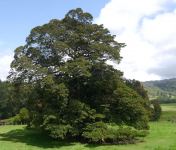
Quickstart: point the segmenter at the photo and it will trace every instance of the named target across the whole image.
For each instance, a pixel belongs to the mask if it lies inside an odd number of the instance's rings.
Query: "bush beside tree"
[[[152,109],[152,113],[151,120],[154,121],[158,121],[160,119],[162,111],[160,104],[158,100],[152,100],[152,102],[151,100],[152,107],[151,111]]]

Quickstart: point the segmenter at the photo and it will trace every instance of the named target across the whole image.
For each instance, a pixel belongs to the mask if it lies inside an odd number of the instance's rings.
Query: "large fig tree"
[[[26,99],[30,115],[30,126],[36,126],[40,127],[49,133],[54,138],[82,137],[85,130],[88,126],[96,124],[98,122],[114,122],[120,124],[125,124],[133,126],[137,128],[147,128],[147,113],[143,104],[144,99],[134,90],[126,85],[126,84],[122,79],[122,73],[106,63],[107,60],[112,60],[119,64],[121,59],[120,54],[120,49],[125,46],[123,43],[119,43],[114,40],[115,36],[111,35],[109,31],[101,25],[93,24],[92,21],[93,18],[91,14],[83,12],[83,10],[79,8],[67,13],[63,19],[59,20],[52,20],[48,23],[34,28],[26,40],[26,44],[17,48],[15,51],[14,59],[11,65],[11,72],[9,79],[17,86],[23,87],[21,89],[26,89],[26,91],[23,90],[23,95],[27,95]]]

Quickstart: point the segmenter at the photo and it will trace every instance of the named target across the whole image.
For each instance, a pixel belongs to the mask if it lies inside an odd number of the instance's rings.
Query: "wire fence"
[[[0,122],[0,126],[13,125],[27,125],[27,124],[22,122],[18,123],[13,122],[9,123],[10,122],[6,123],[8,122]]]

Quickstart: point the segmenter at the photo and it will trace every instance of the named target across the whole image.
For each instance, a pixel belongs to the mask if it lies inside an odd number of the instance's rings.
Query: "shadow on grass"
[[[82,141],[71,141],[58,140],[54,140],[47,135],[43,133],[38,130],[34,129],[26,129],[25,127],[22,129],[18,129],[12,130],[8,132],[4,133],[0,133],[0,141],[8,141],[16,143],[23,143],[27,145],[32,146],[38,147],[43,149],[52,148],[59,148],[57,149],[64,147],[70,147],[70,149],[74,146],[79,143],[82,143],[83,145],[83,147],[87,148],[92,149],[103,146],[104,147],[112,145],[118,145],[116,144],[87,144],[86,142]]]
[[[74,143],[70,141],[71,142],[65,141],[57,141],[50,138],[46,135],[36,130],[32,129],[28,129],[24,128],[25,129],[20,129],[12,130],[6,133],[0,134],[1,139],[0,140],[3,141],[10,141],[15,143],[16,142],[20,143],[24,143],[31,146],[34,146],[42,148],[60,148],[64,146],[71,146],[75,145]]]
[[[86,144],[84,147],[91,149],[93,149],[99,147],[103,147],[103,150],[104,148],[109,149],[109,146],[120,146],[133,145],[137,143],[135,143],[121,144],[120,144],[107,143],[103,144]],[[143,140],[142,140],[138,142],[143,142]]]

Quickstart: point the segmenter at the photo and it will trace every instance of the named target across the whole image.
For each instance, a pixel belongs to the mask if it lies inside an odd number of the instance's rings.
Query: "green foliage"
[[[49,134],[52,138],[57,139],[66,139],[67,135],[68,134],[70,129],[71,129],[71,126],[70,125],[66,125],[58,124],[60,125],[47,124],[45,127],[45,129]]]
[[[116,128],[114,128],[110,126],[109,127],[105,124],[102,122],[97,122],[93,124],[89,124],[84,130],[85,130],[83,133],[83,137],[89,140],[90,143],[104,143],[121,144],[125,144],[137,142],[136,141],[138,137],[143,137],[147,135],[149,133],[145,131],[139,131],[131,127],[127,126],[116,126]]]
[[[17,115],[11,118],[11,120],[12,120],[14,124],[20,124],[21,123],[21,119],[19,114],[17,114]]]
[[[137,92],[134,87],[129,87],[126,82],[122,79],[122,73],[106,63],[108,59],[119,63],[121,59],[119,51],[125,46],[123,43],[118,43],[108,30],[101,25],[93,24],[91,14],[83,12],[83,10],[79,8],[67,13],[64,19],[60,20],[51,20],[49,23],[42,26],[35,27],[27,38],[25,45],[18,47],[15,51],[14,61],[11,64],[11,72],[9,79],[18,91],[18,98],[23,101],[29,110],[30,125],[41,128],[48,133],[51,137],[65,139],[72,137],[82,139],[84,130],[89,125],[94,125],[98,122],[106,123],[107,122],[115,122],[119,124],[127,124],[139,129],[144,129],[148,128],[148,116],[146,107],[147,103],[144,97]],[[95,135],[102,130],[98,126]],[[21,115],[26,113],[23,111]],[[105,132],[110,132],[109,129]]]
[[[87,125],[84,129],[84,131],[82,135],[84,138],[89,140],[89,142],[94,143],[104,143],[105,141],[105,139],[108,133],[109,135],[109,132],[108,132],[106,124],[105,124],[102,122],[95,122],[97,123]]]
[[[144,99],[148,99],[148,95],[146,90],[145,90],[143,86],[140,82],[133,79],[134,80],[125,80],[126,84],[133,89]],[[145,101],[148,102],[150,101]]]
[[[20,109],[24,107],[26,107],[26,101],[29,91],[29,87],[24,84],[23,85],[15,84],[12,83],[7,81],[0,81],[0,120],[3,119],[7,119],[14,116],[19,113]]]
[[[102,120],[103,117],[104,119],[104,115],[96,113],[96,110],[92,109],[88,106],[81,102],[77,100],[72,100],[74,101],[70,102],[65,111],[62,117],[61,115],[60,118],[56,117],[56,115],[49,115],[49,114],[44,116],[43,129],[48,132],[51,137],[58,139],[58,138],[62,139],[66,139],[69,137],[80,137],[82,133],[85,126],[89,123],[90,123],[94,122],[98,120]]]
[[[168,79],[156,81],[148,81],[143,83],[145,88],[148,92],[150,99],[158,99],[160,103],[169,103],[169,102],[171,103],[176,101],[175,98],[176,100],[176,79],[174,78],[172,79]]]
[[[172,103],[176,103],[176,99],[174,98],[175,99],[171,99],[166,97],[164,98],[165,97],[160,97],[158,100],[160,104],[167,104]]]
[[[152,108],[152,113],[151,120],[154,121],[158,121],[160,119],[162,111],[161,107],[158,101],[159,100],[152,100],[151,103],[153,107]]]
[[[118,102],[116,105],[116,107],[113,107],[115,115],[116,113],[117,115],[116,119],[118,119],[118,122],[121,122],[135,127],[139,129],[148,129],[149,127],[147,123],[149,119],[148,111],[149,110],[145,108],[146,106],[146,100],[141,97],[136,91],[130,88],[126,85],[122,83],[121,82],[121,86],[118,87],[116,91],[114,91],[115,96],[118,97]]]
[[[19,112],[19,113],[14,116],[7,119],[5,119],[4,118],[3,123],[7,125],[14,124],[27,124],[29,121],[29,113],[28,109],[24,108],[21,108]]]
[[[19,114],[18,114],[20,118],[20,122],[21,121],[24,123],[28,123],[30,118],[28,109],[26,108],[21,108]]]
[[[4,82],[0,81],[0,120],[2,119],[6,119],[13,116],[14,115],[15,115],[17,110],[15,109],[18,109],[17,102],[14,102],[12,98],[10,97],[12,96],[11,93],[12,86],[9,82],[5,81]]]
[[[22,122],[21,123],[21,119],[19,115],[19,114],[18,114],[13,117],[9,117],[11,118],[5,119],[0,121],[1,124],[8,125],[21,124]]]

